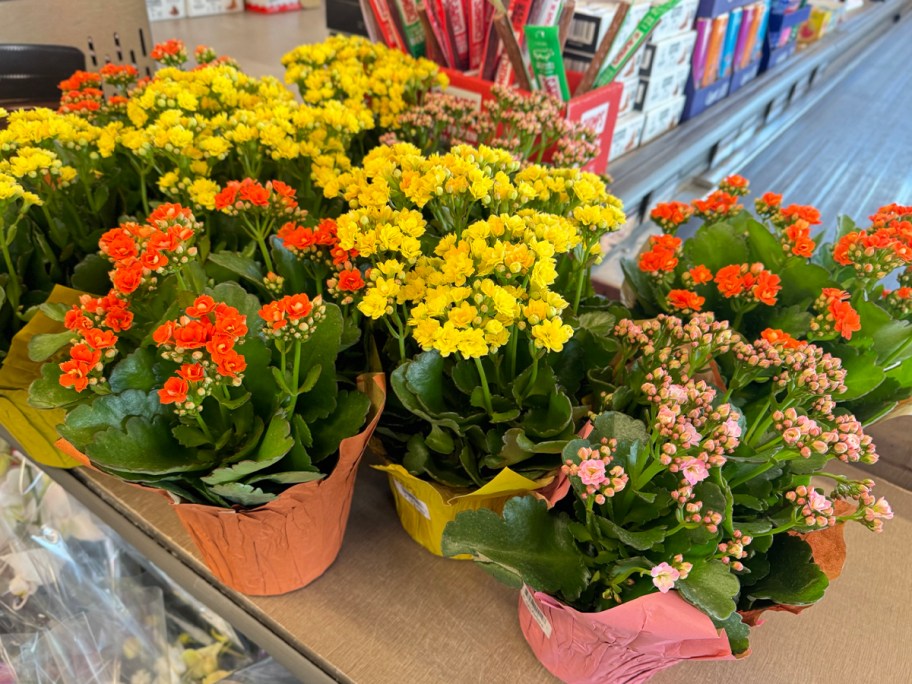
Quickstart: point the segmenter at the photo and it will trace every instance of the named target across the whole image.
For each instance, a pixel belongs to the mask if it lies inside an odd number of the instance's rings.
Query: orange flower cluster
[[[758,214],[763,217],[770,218],[778,213],[781,206],[782,199],[782,195],[770,192],[767,192],[755,200],[755,208]]]
[[[912,263],[912,222],[902,217],[895,217],[885,222],[882,216],[875,215],[878,219],[877,227],[872,227],[871,231],[862,230],[849,233],[841,238],[834,247],[833,258],[839,264],[845,266],[851,265],[855,270],[857,275],[875,282],[881,279],[902,265]]]
[[[905,206],[894,203],[879,208],[875,214],[869,217],[874,228],[878,229],[894,223],[898,221],[908,221],[912,220],[912,206]]]
[[[837,334],[850,341],[853,333],[861,329],[861,323],[860,316],[848,301],[850,294],[837,288],[824,288],[813,305],[819,314],[811,321],[810,328],[818,337],[823,338]]]
[[[810,226],[809,222],[803,219],[798,219],[792,224],[786,227],[781,236],[781,243],[785,252],[804,258],[811,258],[816,247],[816,243],[810,236]]]
[[[822,221],[819,210],[812,206],[808,205],[802,205],[792,204],[780,209],[778,213],[778,222],[782,225],[789,225],[797,221],[804,221],[811,225],[820,225]]]
[[[130,330],[134,316],[129,310],[128,302],[121,298],[115,290],[111,290],[105,297],[80,296],[79,304],[73,306],[65,315],[64,326],[74,333],[74,341],[69,351],[70,359],[58,365],[62,373],[59,379],[61,385],[82,393],[88,386],[106,382],[103,376],[104,363],[116,355],[117,333]]]
[[[162,357],[180,364],[177,374],[166,381],[158,393],[162,404],[174,404],[179,416],[201,412],[203,401],[217,388],[228,384],[240,386],[247,363],[244,356],[235,349],[238,340],[248,333],[246,318],[236,308],[214,300],[210,295],[200,295],[178,320],[165,322],[152,333],[153,341],[163,350]]]
[[[807,342],[798,340],[780,329],[767,328],[761,334],[761,338],[773,346],[784,349],[798,349],[807,345]]]
[[[749,181],[740,175],[730,175],[722,180],[719,184],[719,190],[727,194],[740,197],[746,195],[749,191]]]
[[[80,91],[86,89],[99,89],[102,85],[102,78],[100,74],[92,72],[77,70],[68,78],[58,84],[58,88],[64,93],[72,91]]]
[[[353,265],[352,260],[359,256],[356,249],[347,250],[341,247],[337,235],[337,225],[335,219],[325,218],[314,228],[306,227],[293,222],[287,222],[279,229],[277,236],[282,245],[299,259],[307,258],[309,264],[326,268],[317,279],[329,274],[326,284],[330,292],[339,299],[341,304],[348,304],[354,301],[353,294],[365,288],[365,281],[360,270]]]
[[[122,65],[107,63],[99,70],[99,74],[105,83],[118,88],[124,90],[135,84],[139,77],[139,73],[135,66],[129,65]]]
[[[713,281],[713,274],[711,270],[704,265],[700,264],[688,270],[683,277],[685,281],[693,285],[700,285]]]
[[[258,312],[260,317],[265,323],[263,332],[270,336],[288,341],[304,342],[312,335],[316,325],[325,317],[326,309],[321,296],[317,296],[312,300],[304,293],[286,296],[279,300],[263,305]]]
[[[673,202],[661,203],[657,204],[650,214],[651,219],[666,233],[674,234],[678,228],[689,220],[694,212],[693,208],[687,203],[674,201]]]
[[[901,317],[909,317],[912,313],[912,287],[906,286],[902,286],[893,290],[885,289],[882,294],[886,305],[897,315]]]
[[[650,249],[642,254],[639,259],[639,270],[660,278],[674,271],[678,264],[682,240],[673,236],[664,234],[649,237]]]
[[[704,199],[699,199],[693,200],[692,205],[697,216],[707,222],[717,222],[735,216],[743,209],[742,205],[738,203],[738,196],[731,194],[720,189],[712,192]]]
[[[190,210],[178,204],[160,204],[153,213],[149,215],[145,224],[127,222],[104,233],[99,241],[100,253],[111,261],[115,268],[109,273],[115,290],[123,295],[130,295],[143,285],[154,288],[159,277],[173,272],[197,253],[197,248],[191,244],[199,226]]]
[[[187,60],[187,54],[185,46],[182,41],[175,39],[172,39],[156,44],[149,55],[154,60],[165,66],[178,67],[182,66]]]
[[[700,312],[705,301],[705,298],[692,291],[683,289],[672,289],[667,296],[667,302],[673,308],[685,314]]]
[[[64,92],[61,97],[59,111],[62,113],[71,113],[75,114],[99,112],[105,104],[104,92],[100,89],[96,88],[82,88],[84,89]]]
[[[745,264],[734,264],[721,268],[716,274],[714,279],[721,294],[727,298],[741,297],[750,298],[756,301],[770,306],[775,305],[781,286],[779,276],[764,269],[764,265],[758,262],[751,265]]]
[[[304,211],[299,209],[295,191],[292,187],[281,181],[273,180],[262,184],[250,178],[246,178],[241,181],[229,181],[226,185],[215,197],[215,208],[230,215],[237,215],[242,211],[257,210],[264,211],[274,218],[296,216],[303,216]]]

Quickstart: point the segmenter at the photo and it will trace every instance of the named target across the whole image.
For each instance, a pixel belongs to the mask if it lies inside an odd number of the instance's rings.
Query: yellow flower
[[[552,318],[532,327],[531,332],[536,347],[558,352],[562,350],[565,344],[573,335],[573,329],[571,326],[564,324],[560,318]]]
[[[477,309],[466,301],[463,301],[459,306],[451,309],[448,313],[448,320],[454,324],[458,328],[466,328],[471,326],[475,320],[478,314]]]
[[[359,311],[370,318],[375,320],[380,318],[386,314],[389,305],[387,297],[375,289],[368,289],[368,290],[358,306]]]
[[[458,351],[465,359],[478,358],[485,356],[490,352],[485,337],[484,331],[477,328],[470,328],[461,332],[458,342]]]
[[[193,203],[198,206],[212,211],[215,207],[215,196],[219,191],[219,187],[217,183],[207,178],[196,178],[190,185],[188,189],[188,193]]]

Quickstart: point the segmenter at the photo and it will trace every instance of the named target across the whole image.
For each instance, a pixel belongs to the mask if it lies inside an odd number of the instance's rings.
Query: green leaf
[[[470,396],[476,388],[480,387],[480,377],[473,361],[461,360],[455,364],[451,373],[452,380],[458,389],[463,393]]]
[[[710,616],[713,620],[726,621],[736,608],[734,597],[738,594],[740,587],[739,579],[732,574],[728,566],[717,559],[705,562],[695,562],[687,578],[676,583],[675,587],[686,600]]]
[[[259,482],[269,482],[288,485],[297,484],[323,479],[325,474],[315,471],[293,471],[291,472],[269,473],[252,476],[246,480],[246,484],[253,484]]]
[[[483,567],[493,565],[536,590],[552,594],[561,593],[568,601],[577,598],[587,586],[589,577],[584,555],[580,552],[569,529],[566,515],[551,515],[547,503],[534,497],[513,497],[506,503],[502,517],[487,509],[462,512],[445,528],[442,545],[444,555],[470,554]]]
[[[894,362],[901,361],[912,356],[912,345],[908,346],[902,354],[893,359],[891,355],[912,337],[912,323],[902,320],[895,319],[883,308],[877,304],[862,299],[862,295],[858,294],[852,302],[860,316],[861,322],[861,331],[857,335],[864,338],[871,338],[873,342],[873,348],[877,355],[877,361],[882,362],[889,358]],[[856,341],[854,337],[851,343],[855,346]]]
[[[573,408],[569,397],[562,392],[553,392],[548,397],[548,402],[546,406],[533,408],[527,412],[522,424],[528,434],[533,437],[540,438],[556,437],[566,430],[572,423]]]
[[[229,281],[216,285],[211,291],[211,296],[218,302],[222,302],[237,309],[241,315],[245,315],[248,328],[247,337],[256,335],[261,321],[258,315],[260,305],[257,297],[246,292],[238,283]]]
[[[29,395],[28,402],[33,407],[41,409],[51,409],[69,406],[80,400],[81,394],[70,388],[61,386],[59,381],[61,373],[57,364],[47,363],[41,367],[39,378],[33,381],[29,387]]]
[[[765,319],[765,325],[771,328],[780,329],[789,334],[797,338],[801,338],[805,337],[809,330],[812,317],[811,313],[807,311],[805,306],[795,305],[790,307],[770,309],[770,313]]]
[[[602,437],[617,439],[620,446],[638,441],[645,442],[647,438],[646,426],[640,421],[620,412],[608,411],[597,416],[593,422],[593,432],[589,438],[591,442],[598,442]]]
[[[187,425],[180,424],[172,428],[172,434],[181,445],[189,448],[193,448],[213,443],[201,430]]]
[[[367,413],[370,407],[370,401],[365,394],[358,392],[341,391],[338,395],[335,409],[331,415],[310,425],[313,442],[310,452],[314,462],[318,462],[324,458],[337,452],[341,441],[358,433],[364,424]]]
[[[148,347],[140,347],[119,361],[112,370],[109,377],[109,383],[114,393],[120,393],[129,390],[140,390],[146,392],[151,392],[162,379],[155,371],[155,365],[159,360],[154,351]]]
[[[597,521],[602,532],[610,538],[617,539],[626,545],[640,551],[646,551],[664,540],[666,529],[657,527],[641,531],[633,531],[627,530],[606,518],[599,517]]]
[[[283,456],[288,452],[294,442],[291,436],[291,427],[289,422],[284,415],[275,415],[270,421],[257,451],[258,456],[258,460],[267,460]]]
[[[305,373],[315,366],[319,366],[324,369],[334,369],[339,351],[343,325],[343,317],[338,306],[327,303],[325,317],[316,327],[310,338],[301,347],[301,368]],[[296,404],[296,410],[309,424],[317,419],[329,416],[335,409],[338,390],[335,374],[327,371],[321,373],[313,387],[308,391],[299,395]]]
[[[590,332],[597,338],[609,338],[612,334],[616,323],[616,319],[614,315],[606,311],[595,311],[579,314],[579,327]]]
[[[414,393],[418,400],[429,413],[438,414],[446,411],[446,406],[443,395],[444,387],[443,374],[444,360],[437,351],[419,353],[407,367],[405,377],[410,390]]]
[[[97,295],[102,295],[108,292],[111,286],[108,274],[113,268],[109,261],[96,254],[89,254],[75,268],[71,280],[72,288]]]
[[[437,425],[433,425],[431,430],[425,439],[425,442],[429,448],[438,453],[448,455],[454,453],[455,449],[455,444],[453,439],[448,431],[442,428]]]
[[[886,376],[884,370],[877,360],[877,355],[875,351],[867,350],[859,350],[848,345],[832,345],[827,351],[841,359],[843,368],[846,372],[845,383],[847,391],[833,397],[839,402],[849,401],[860,398],[870,393],[880,385]]]
[[[307,370],[305,377],[302,383],[297,389],[297,393],[302,394],[308,392],[313,388],[320,376],[322,371],[322,368],[318,363]]]
[[[726,620],[719,620],[713,619],[714,624],[718,628],[724,629],[728,638],[732,652],[735,655],[746,652],[749,648],[750,627],[743,622],[741,616],[738,612],[733,612]]]
[[[220,266],[254,284],[259,287],[263,287],[263,281],[264,275],[262,269],[258,263],[252,259],[247,258],[237,253],[226,251],[219,251],[221,252],[210,253],[207,260],[219,266]]]
[[[809,605],[822,598],[829,582],[828,578],[813,560],[811,547],[801,538],[789,535],[777,535],[767,554],[770,565],[770,573],[764,580],[756,584],[749,592],[750,598],[756,600],[769,600],[779,604],[796,605]]]
[[[28,345],[28,355],[30,360],[36,362],[41,362],[47,360],[70,342],[74,336],[73,332],[67,330],[59,333],[49,333],[36,335],[29,340]]]
[[[114,394],[97,397],[90,403],[81,405],[68,412],[62,425],[58,426],[59,434],[79,449],[84,450],[92,441],[97,432],[111,428],[121,430],[127,418],[136,416],[150,420],[162,414],[162,409],[157,395],[136,390],[128,390],[120,394]]]
[[[218,395],[214,397],[219,404],[228,411],[234,411],[245,405],[250,400],[252,396],[250,392],[244,392],[233,398],[225,398]]]
[[[747,244],[744,234],[725,221],[709,225],[705,225],[698,229],[694,237],[684,242],[683,249],[685,258],[693,265],[702,264],[714,272],[727,265],[747,263],[749,256]]]
[[[245,506],[258,506],[269,502],[276,498],[275,494],[269,493],[245,483],[235,482],[220,484],[212,487],[212,491],[218,495],[232,502]]]
[[[85,453],[97,465],[127,473],[160,475],[201,471],[211,467],[215,457],[214,453],[182,447],[171,434],[167,420],[158,416],[151,422],[145,418],[135,416],[127,419],[123,429],[111,428],[95,433],[93,442],[87,446]]]
[[[66,314],[72,307],[69,305],[59,302],[45,302],[38,307],[42,313],[50,319],[63,324]],[[2,302],[0,302],[0,306],[2,306]]]
[[[762,262],[768,270],[777,271],[785,260],[785,252],[777,239],[766,226],[753,219],[746,211],[732,220],[732,224],[746,231],[748,236],[748,245],[750,252],[749,262]]]
[[[784,307],[798,305],[806,308],[819,296],[822,289],[833,285],[829,271],[819,266],[797,258],[788,260],[780,272],[781,288],[779,295],[779,306]]]

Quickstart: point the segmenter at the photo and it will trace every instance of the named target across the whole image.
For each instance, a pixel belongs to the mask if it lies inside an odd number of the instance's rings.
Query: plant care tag
[[[393,480],[395,486],[401,497],[407,501],[422,515],[427,519],[430,520],[431,518],[427,504],[419,499],[410,491],[397,480]]]
[[[548,619],[541,610],[528,586],[524,585],[521,590],[521,595],[524,603],[529,612],[545,636],[550,639],[552,631],[552,625]]]

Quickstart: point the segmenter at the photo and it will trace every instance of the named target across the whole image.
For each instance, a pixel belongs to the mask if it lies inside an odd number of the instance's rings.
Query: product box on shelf
[[[615,125],[615,129],[611,144],[609,155],[609,162],[613,162],[618,158],[635,149],[640,145],[645,119],[645,115],[641,112],[633,112],[619,118]]]
[[[756,60],[744,69],[737,69],[733,72],[730,83],[729,94],[733,93],[754,79],[759,74],[761,62],[760,60]]]
[[[723,79],[705,87],[695,87],[692,77],[687,82],[686,92],[687,102],[682,115],[682,121],[689,120],[726,97],[730,91],[731,79]]]
[[[786,14],[782,14],[775,11],[771,11],[768,22],[768,41],[771,48],[781,47],[794,38],[797,32],[797,28],[809,18],[811,10],[811,6],[806,6]]]
[[[582,122],[594,130],[598,136],[599,154],[584,169],[596,173],[604,173],[607,167],[609,151],[617,119],[622,90],[621,83],[613,82],[587,92],[577,97],[572,97],[565,105],[564,115],[567,120]],[[492,99],[491,90],[494,83],[456,70],[443,68],[450,82],[446,92],[450,95],[465,98],[479,108],[483,107],[485,102]],[[583,75],[578,72],[568,71],[566,75],[571,93],[576,87]]]
[[[578,3],[575,8],[573,17],[569,26],[565,48],[575,51],[590,54],[594,54],[612,21],[620,5],[613,3],[608,4]]]
[[[798,42],[802,44],[807,44],[819,40],[825,35],[830,32],[835,24],[835,15],[832,10],[815,6],[812,6],[809,18],[799,29]]]
[[[565,67],[569,73],[569,71],[585,72],[594,57],[591,55],[570,50],[565,50],[563,54]],[[636,51],[620,73],[614,78],[615,82],[638,78],[644,54],[644,50],[642,47]]]
[[[638,111],[647,111],[653,109],[657,105],[672,98],[684,95],[690,74],[690,64],[682,64],[671,70],[650,78],[644,78],[640,80],[634,103],[634,109]]]
[[[187,16],[192,17],[196,17],[238,12],[244,11],[244,4],[243,0],[186,0]]]
[[[640,144],[645,144],[676,127],[681,119],[686,102],[685,96],[681,95],[667,101],[644,113],[644,125]]]
[[[716,17],[725,13],[729,13],[733,10],[745,6],[755,0],[700,0],[696,15],[697,17],[710,18]]]
[[[298,11],[305,7],[316,7],[320,4],[318,1],[310,0],[245,0],[244,4],[247,11],[265,14],[270,14],[294,11]]]
[[[679,4],[669,10],[662,18],[650,37],[651,41],[656,42],[665,40],[680,33],[691,30],[696,17],[700,0],[680,0]]]
[[[674,70],[684,64],[690,64],[697,33],[693,29],[659,41],[655,41],[648,44],[643,47],[640,70],[640,76],[647,77],[655,74],[659,75]]]
[[[180,18],[186,16],[186,9],[185,0],[146,0],[146,5],[150,21],[156,21]]]
[[[639,87],[640,80],[638,76],[621,80],[614,81],[623,87],[618,109],[618,116],[622,117],[634,111],[634,107]]]

